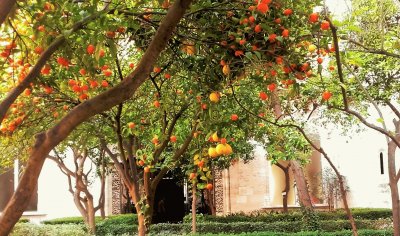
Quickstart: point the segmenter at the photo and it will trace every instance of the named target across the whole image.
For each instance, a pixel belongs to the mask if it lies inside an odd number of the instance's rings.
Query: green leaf
[[[378,118],[376,121],[382,124],[384,123],[384,119],[382,118]]]

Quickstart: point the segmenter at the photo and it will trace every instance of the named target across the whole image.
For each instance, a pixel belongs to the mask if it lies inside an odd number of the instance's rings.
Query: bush
[[[258,222],[237,222],[228,224],[226,223],[206,222],[197,224],[197,231],[201,233],[218,234],[223,233],[238,234],[248,232],[279,232],[292,234],[302,230],[302,222],[300,221],[290,223],[281,221],[279,222],[270,223]],[[191,233],[191,223],[175,224],[166,224],[162,223],[158,224],[152,225],[150,231],[152,235],[179,235]],[[125,225],[112,224],[105,226],[98,226],[97,231],[98,235],[108,235],[131,234],[137,230],[137,227],[133,225]],[[340,220],[338,221],[320,221],[321,232],[334,232],[344,230],[351,230],[351,226],[349,222],[345,220]],[[387,224],[389,220],[372,221],[374,220],[355,220],[359,230],[360,229],[366,229],[373,230],[382,229],[381,225]],[[318,233],[320,231],[313,231]]]
[[[137,216],[134,214],[123,214],[119,215],[112,215],[107,217],[103,220],[100,216],[96,216],[96,224],[98,224],[105,221],[109,222],[111,224],[137,224]],[[68,217],[60,218],[49,220],[42,221],[43,224],[51,225],[66,224],[84,224],[84,222],[83,217],[79,216],[75,217]]]
[[[16,224],[11,234],[11,236],[28,236],[26,235],[33,236],[56,236],[54,235],[61,236],[87,236],[87,232],[86,234],[84,227],[80,225],[75,225],[71,224],[67,225],[37,225],[29,223],[20,223]]]
[[[197,222],[215,222],[222,223],[245,222],[261,222],[270,223],[280,221],[290,222],[303,221],[303,214],[299,211],[292,211],[286,214],[282,213],[260,213],[251,215],[247,215],[243,213],[239,213],[225,216],[197,215]],[[381,209],[361,208],[352,209],[353,217],[356,219],[364,219],[371,220],[384,219],[391,218],[392,214],[391,209]],[[338,210],[331,212],[315,212],[316,217],[320,220],[347,220],[347,216],[344,210]],[[191,215],[187,215],[184,219],[184,223],[191,223]]]
[[[47,225],[51,225],[68,224],[84,224],[84,222],[83,217],[79,216],[75,217],[69,217],[59,218],[48,220],[47,220],[40,222]],[[102,221],[101,217],[97,216],[96,217],[96,222],[98,222]]]
[[[101,222],[97,223],[96,234],[99,235],[106,235],[110,234],[113,235],[117,235],[125,233],[129,233],[136,232],[137,230],[137,215],[135,214],[122,214],[124,215],[119,215],[111,216],[107,218]]]
[[[288,235],[297,236],[352,236],[352,232],[347,230],[343,230],[345,231],[327,232],[311,232],[307,231],[305,232],[291,233],[269,232],[257,232],[251,233],[231,234],[219,234],[217,235],[232,236],[290,236]],[[359,230],[358,232],[360,236],[388,236],[393,235],[393,232],[388,230]],[[201,234],[201,236],[215,236],[215,234]]]
[[[24,218],[20,218],[22,219],[19,219],[18,223],[29,223],[30,221],[31,220]]]

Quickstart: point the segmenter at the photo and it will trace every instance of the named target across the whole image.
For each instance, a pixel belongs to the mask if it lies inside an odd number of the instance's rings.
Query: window
[[[17,186],[18,180],[21,174],[19,172],[21,166],[17,160],[14,164],[14,168],[8,169],[0,169],[0,212],[3,211],[15,190]],[[30,202],[26,210],[27,211],[37,211],[38,195],[37,186],[33,194]]]

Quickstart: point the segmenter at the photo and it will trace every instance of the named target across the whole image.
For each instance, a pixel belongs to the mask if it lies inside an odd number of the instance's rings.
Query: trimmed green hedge
[[[76,217],[69,217],[59,218],[48,220],[42,221],[41,223],[48,225],[52,225],[69,224],[84,224],[84,222],[83,217],[78,216]],[[96,216],[95,221],[97,222],[95,223],[102,221],[101,217]]]
[[[121,215],[114,215],[108,216],[104,221],[101,217],[97,216],[96,217],[96,224],[99,224],[104,222],[108,222],[111,224],[136,224],[137,222],[137,216],[134,214],[123,214]],[[65,218],[60,218],[49,220],[42,221],[43,224],[51,225],[68,224],[83,224],[84,222],[82,217],[63,217]]]
[[[256,232],[252,233],[230,234],[219,234],[217,235],[230,236],[290,236],[288,235],[297,236],[352,236],[352,232],[350,231],[344,230],[346,231],[326,232],[306,232],[290,233],[268,232]],[[359,230],[358,232],[360,236],[388,236],[393,235],[393,231],[389,230]],[[214,236],[217,234],[199,234],[197,235],[206,236]]]
[[[321,235],[332,236],[351,236],[352,234],[350,230],[340,230],[332,232],[294,232],[297,230],[296,225],[282,222],[278,222],[275,224],[267,224],[260,222],[253,223],[245,222],[240,223],[229,224],[215,223],[202,223],[198,225],[198,230],[201,234],[197,235],[210,236],[218,235],[231,236],[286,236],[291,235],[298,236],[302,235],[307,236],[317,236]],[[12,236],[51,236],[55,235],[60,236],[89,236],[85,231],[84,226],[75,224],[63,225],[37,225],[29,223],[17,223],[11,235]],[[152,226],[151,231],[151,235],[163,235],[167,236],[187,234],[191,231],[191,224],[157,224]],[[135,225],[110,225],[107,227],[99,227],[98,230],[97,235],[133,235],[138,231]],[[378,236],[393,235],[392,230],[382,230],[360,229],[358,234],[361,236]],[[332,222],[325,222],[321,224],[325,228],[327,225],[332,225]],[[340,227],[347,224],[344,223],[335,223],[336,227]],[[248,233],[243,233],[244,230],[254,232]],[[329,229],[333,229],[335,227],[331,226]],[[358,221],[359,227],[362,226]],[[367,222],[366,225],[371,226]],[[286,230],[286,232],[281,231]]]
[[[85,228],[81,225],[76,225],[72,224],[66,225],[38,225],[30,223],[20,223],[16,224],[13,230],[10,235],[13,236],[53,236],[57,235],[58,236],[88,236],[88,235],[85,230]]]
[[[217,222],[222,223],[245,222],[261,222],[270,223],[280,221],[291,222],[302,221],[303,214],[299,211],[292,211],[287,214],[279,213],[261,213],[256,215],[234,214],[222,217],[223,216],[197,215],[198,222]],[[356,219],[363,219],[372,220],[383,219],[387,219],[392,217],[392,213],[391,209],[369,209],[358,208],[352,209],[353,217]],[[331,212],[316,212],[316,214],[320,220],[347,220],[347,216],[344,210],[338,210]],[[191,215],[186,215],[183,222],[190,223],[191,221]]]
[[[31,220],[24,218],[20,218],[22,219],[19,219],[18,223],[29,223],[30,221]]]
[[[198,223],[197,230],[200,233],[213,233],[211,234],[228,233],[235,234],[249,232],[274,232],[295,233],[301,231],[302,222],[285,222],[280,221],[272,223],[258,222],[237,222],[228,224],[212,222]],[[177,234],[179,235],[191,233],[191,224],[187,223],[179,224],[163,224],[156,224],[151,226],[150,232],[155,235],[160,235],[158,234],[167,235]],[[131,224],[132,225],[120,224],[110,224],[106,225],[99,225],[97,228],[97,235],[115,235],[136,232],[138,226]],[[349,222],[344,220],[337,221],[321,221],[321,229],[325,232],[331,232],[345,230],[350,230],[351,226]],[[382,225],[384,226],[389,224],[388,220],[356,220],[356,222],[358,229],[369,229],[373,230],[382,229]]]
[[[124,215],[118,215],[106,218],[106,219],[101,222],[97,223],[96,232],[97,235],[108,235],[106,234],[116,235],[126,233],[136,232],[137,230],[137,215],[133,214],[128,214]]]

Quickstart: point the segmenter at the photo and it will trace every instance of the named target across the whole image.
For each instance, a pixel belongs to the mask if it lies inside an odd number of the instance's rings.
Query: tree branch
[[[10,91],[0,104],[0,123],[2,122],[8,110],[11,105],[26,88],[28,88],[33,81],[40,73],[41,69],[50,58],[55,51],[65,42],[66,36],[67,35],[63,34],[58,36],[41,55],[36,63],[26,76],[23,81]],[[104,13],[103,10],[85,18],[78,22],[73,25],[69,33],[72,34]],[[2,9],[1,4],[3,4],[3,0],[0,3],[0,9]],[[4,0],[4,4],[7,1],[11,0]]]
[[[1,0],[0,3],[0,26],[2,25],[11,11],[16,2],[16,0]]]
[[[197,127],[199,123],[197,120],[199,118],[200,112],[195,116],[195,124],[193,125],[191,133],[187,136],[185,140],[180,149],[177,150],[172,158],[172,160],[176,162],[182,156],[189,146],[193,138],[194,134],[197,130]],[[169,169],[168,167],[165,167],[160,170],[160,171],[154,178],[151,184],[151,188],[154,189],[156,188],[158,184],[166,173],[167,173]]]

